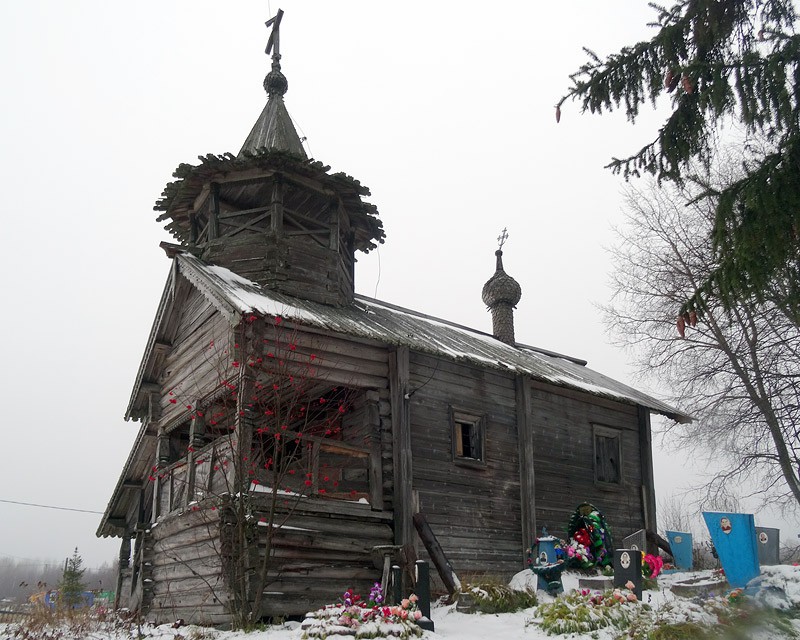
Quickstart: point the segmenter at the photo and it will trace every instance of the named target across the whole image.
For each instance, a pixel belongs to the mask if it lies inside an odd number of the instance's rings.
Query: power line
[[[73,508],[48,505],[1,499],[0,502],[5,503],[27,506],[60,510],[94,514],[104,515],[104,512],[82,509]]]

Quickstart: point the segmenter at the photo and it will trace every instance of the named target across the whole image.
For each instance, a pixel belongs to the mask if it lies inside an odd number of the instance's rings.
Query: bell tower
[[[271,69],[264,81],[268,101],[238,154],[201,156],[199,165],[180,165],[154,208],[162,212],[157,220],[166,222],[165,228],[180,242],[180,248],[195,254],[208,263],[219,265],[264,286],[295,297],[338,306],[348,305],[353,299],[355,251],[370,251],[384,241],[385,234],[376,207],[362,199],[370,195],[369,190],[353,178],[341,173],[330,174],[328,166],[307,157],[284,102],[288,82],[280,67],[280,26],[283,10],[265,24],[272,29],[266,51],[272,58]]]

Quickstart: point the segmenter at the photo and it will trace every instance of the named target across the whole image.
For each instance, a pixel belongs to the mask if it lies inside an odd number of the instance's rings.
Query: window
[[[595,480],[600,483],[620,485],[622,481],[622,466],[621,431],[599,425],[593,425]]]
[[[450,416],[453,450],[453,457],[455,461],[483,466],[485,450],[485,421],[483,417],[455,410],[450,407]]]

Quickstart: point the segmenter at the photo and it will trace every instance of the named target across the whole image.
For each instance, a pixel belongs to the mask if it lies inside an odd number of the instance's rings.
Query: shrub
[[[499,582],[485,581],[465,585],[463,592],[473,598],[478,611],[486,614],[507,613],[514,612],[536,606],[538,602],[536,592],[529,590],[519,591]]]
[[[615,627],[621,629],[628,627],[632,619],[638,615],[642,608],[633,593],[618,589],[610,590],[603,593],[584,589],[560,596],[553,601],[538,606],[535,611],[535,618],[526,622],[526,626],[537,623],[548,635],[591,632],[608,627]]]

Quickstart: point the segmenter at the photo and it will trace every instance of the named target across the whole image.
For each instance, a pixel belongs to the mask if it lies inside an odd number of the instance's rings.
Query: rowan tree
[[[608,167],[627,178],[645,173],[678,183],[692,178],[692,166],[711,163],[722,125],[738,122],[746,134],[766,141],[765,152],[742,159],[743,170],[731,183],[697,192],[696,197],[712,198],[715,207],[713,223],[707,232],[711,241],[713,261],[707,275],[679,302],[680,314],[706,311],[712,298],[720,300],[727,309],[751,297],[763,300],[772,283],[781,282],[783,299],[778,300],[798,322],[800,303],[800,179],[800,36],[794,33],[796,16],[792,0],[680,0],[668,8],[651,3],[656,13],[654,37],[627,47],[602,59],[587,49],[589,60],[571,76],[572,86],[556,105],[558,120],[565,100],[576,99],[584,112],[599,113],[622,109],[633,124],[645,102],[655,105],[662,94],[668,94],[671,111],[656,137],[630,156],[612,159]]]
[[[707,458],[710,468],[722,469],[710,481],[700,502],[715,503],[738,486],[747,486],[766,500],[796,507],[800,504],[800,368],[800,328],[783,307],[770,301],[751,298],[731,303],[727,308],[714,297],[707,298],[703,323],[690,313],[689,327],[680,327],[685,336],[677,334],[669,313],[715,269],[714,247],[709,233],[716,217],[713,200],[693,200],[692,190],[654,187],[648,192],[632,192],[628,200],[627,224],[619,231],[620,241],[614,251],[613,302],[605,308],[608,325],[618,343],[631,349],[640,372],[671,392],[675,403],[689,408],[695,419],[692,424],[670,427],[695,458]]]
[[[171,462],[172,469],[154,467],[151,481],[172,479],[176,507],[206,514],[209,527],[216,527],[221,521],[222,541],[210,536],[214,565],[220,559],[225,583],[216,576],[204,578],[210,591],[221,598],[224,587],[234,627],[248,629],[257,624],[265,589],[273,578],[274,542],[303,497],[358,499],[357,481],[343,479],[343,469],[329,465],[322,441],[341,445],[343,425],[351,411],[355,390],[331,381],[323,370],[332,363],[324,363],[314,350],[313,341],[285,323],[281,317],[266,318],[246,314],[229,339],[211,340],[204,350],[204,361],[186,384],[169,390],[170,403],[185,407],[191,426],[172,438],[179,460]],[[204,577],[186,562],[186,566],[199,578]],[[214,382],[208,386],[210,370]]]

